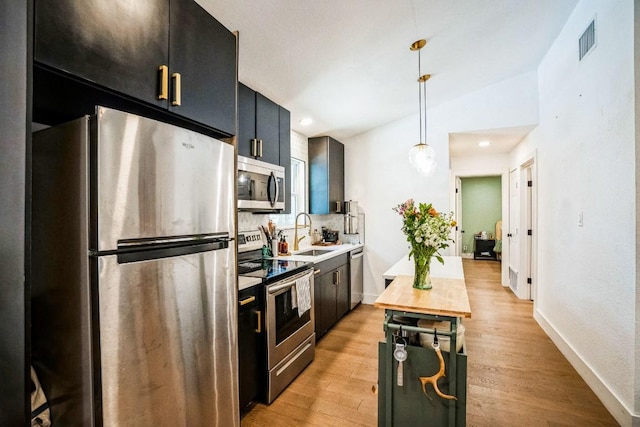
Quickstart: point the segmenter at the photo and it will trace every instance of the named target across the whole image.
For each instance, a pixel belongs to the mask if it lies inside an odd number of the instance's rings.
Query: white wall
[[[417,114],[388,124],[344,141],[345,147],[345,198],[358,201],[366,216],[366,232],[364,284],[364,303],[372,303],[384,288],[383,274],[390,266],[408,254],[408,247],[401,229],[401,218],[391,209],[409,198],[424,202],[432,203],[437,210],[448,212],[455,207],[450,201],[450,165],[448,149],[449,134],[453,132],[471,131],[536,124],[538,120],[537,75],[534,71],[493,85],[445,104],[428,109],[428,142],[435,149],[438,166],[436,176],[429,178],[420,177],[408,164],[408,150],[418,142],[419,126]]]
[[[539,67],[540,124],[512,155],[512,167],[519,165],[525,153],[537,149],[538,196],[538,292],[535,304],[535,317],[622,425],[632,425],[632,415],[639,412],[639,391],[633,389],[640,346],[636,341],[636,245],[635,172],[633,2],[628,0],[605,1],[583,0],[578,5]],[[596,16],[597,47],[579,63],[577,53],[578,37]],[[585,225],[578,227],[578,215],[582,211]]]
[[[422,179],[408,166],[407,151],[418,140],[417,116],[396,121],[345,141],[346,149],[346,197],[358,201],[368,217],[365,253],[365,302],[372,302],[383,289],[381,274],[407,252],[400,219],[390,208],[408,198],[432,202],[438,210],[450,211],[448,134],[452,132],[540,124],[511,155],[511,168],[518,167],[528,154],[536,151],[538,227],[537,267],[538,289],[534,315],[544,329],[622,425],[640,425],[640,391],[633,387],[640,382],[640,334],[636,325],[636,300],[640,301],[636,275],[636,226],[634,63],[634,2],[627,0],[581,0],[537,71],[492,86],[449,103],[429,109],[428,141],[435,148],[440,168],[434,178]],[[597,46],[581,63],[577,58],[578,38],[593,17],[597,17]],[[577,227],[578,212],[584,212],[584,226]]]

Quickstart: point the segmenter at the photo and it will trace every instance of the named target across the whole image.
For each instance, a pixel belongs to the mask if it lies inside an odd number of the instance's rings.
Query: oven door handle
[[[279,285],[271,287],[268,290],[269,294],[273,294],[285,289],[291,288],[291,287],[295,286],[296,282],[294,281],[292,282],[286,283]]]

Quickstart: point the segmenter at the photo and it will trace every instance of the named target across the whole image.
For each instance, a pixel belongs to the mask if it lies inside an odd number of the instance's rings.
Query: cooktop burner
[[[243,231],[238,233],[238,275],[252,277],[260,278],[265,282],[269,281],[272,282],[312,267],[314,263],[301,261],[291,261],[281,260],[277,258],[263,258],[261,250],[263,246],[261,233],[258,229],[251,231]]]
[[[265,281],[275,279],[280,279],[304,270],[311,267],[314,263],[301,261],[290,261],[265,258],[267,259],[259,259],[240,262],[238,265],[238,274],[244,276],[261,278]]]

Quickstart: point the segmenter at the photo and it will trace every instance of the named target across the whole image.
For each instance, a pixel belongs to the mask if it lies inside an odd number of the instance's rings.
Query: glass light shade
[[[423,176],[428,177],[432,177],[435,175],[437,168],[437,162],[433,159],[430,164],[429,163],[426,167],[420,168],[419,167],[418,172]]]
[[[409,161],[412,167],[418,170],[423,176],[434,176],[436,166],[435,157],[435,153],[432,147],[424,143],[419,143],[412,147],[409,152]]]

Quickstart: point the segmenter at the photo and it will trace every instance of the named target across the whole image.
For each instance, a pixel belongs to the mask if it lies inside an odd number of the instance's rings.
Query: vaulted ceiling
[[[421,37],[428,40],[421,52],[422,73],[430,73],[432,77],[427,84],[429,108],[503,80],[535,69],[557,36],[576,4],[577,0],[256,0],[196,0],[230,30],[239,32],[239,80],[292,111],[292,129],[307,136],[328,135],[343,139],[418,112],[418,55],[408,49],[410,44]],[[312,117],[313,124],[303,128],[298,122],[304,117]],[[520,140],[524,134],[520,133],[513,137]],[[470,135],[459,135],[460,142]]]

